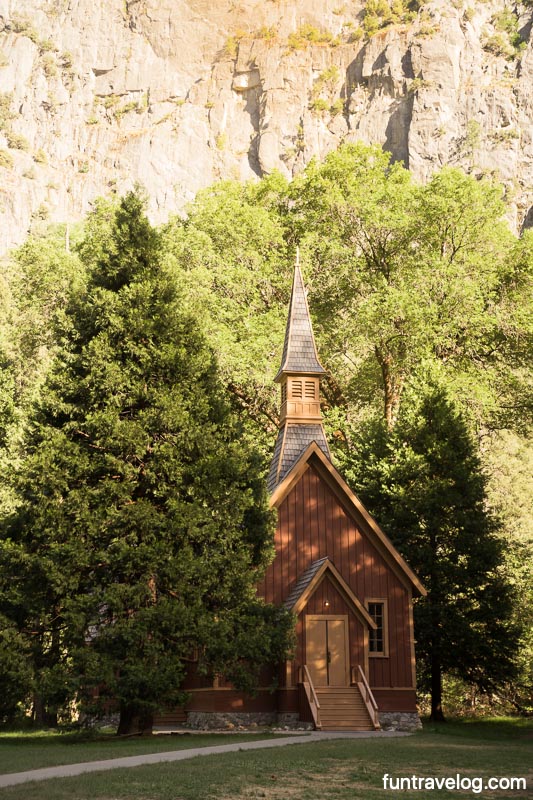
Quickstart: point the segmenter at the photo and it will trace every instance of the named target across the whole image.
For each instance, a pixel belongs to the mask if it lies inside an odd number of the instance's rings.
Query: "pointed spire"
[[[287,324],[282,360],[280,369],[274,380],[279,382],[283,374],[324,375],[326,371],[319,362],[309,312],[303,280],[299,263],[299,247],[297,251],[289,313]]]

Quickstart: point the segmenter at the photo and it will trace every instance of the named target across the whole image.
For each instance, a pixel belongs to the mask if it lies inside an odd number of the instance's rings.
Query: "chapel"
[[[275,556],[257,590],[264,601],[289,608],[296,617],[296,646],[293,658],[280,666],[276,692],[269,689],[273,675],[266,674],[254,697],[241,694],[219,677],[208,686],[191,672],[184,688],[191,693],[191,701],[179,714],[190,724],[206,728],[229,724],[271,723],[322,730],[375,730],[380,728],[413,729],[420,726],[416,704],[416,674],[413,599],[427,594],[421,582],[333,465],[322,421],[320,402],[320,378],[326,374],[317,353],[301,269],[298,262],[295,267],[281,366],[274,380],[280,385],[280,424],[268,478],[271,507],[277,510]],[[157,718],[159,728],[176,722],[176,713]]]

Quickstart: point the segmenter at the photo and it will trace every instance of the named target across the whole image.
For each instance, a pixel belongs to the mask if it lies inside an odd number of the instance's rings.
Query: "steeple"
[[[281,365],[274,381],[281,382],[283,374],[324,375],[325,371],[318,359],[312,328],[303,280],[299,263],[299,252],[298,250],[294,273],[292,290]]]
[[[315,441],[329,459],[330,454],[323,428],[320,407],[320,377],[326,373],[318,358],[304,285],[299,263],[299,253],[297,253],[281,366],[274,380],[281,385],[280,427],[269,474],[268,485],[269,491],[273,491],[312,442]]]

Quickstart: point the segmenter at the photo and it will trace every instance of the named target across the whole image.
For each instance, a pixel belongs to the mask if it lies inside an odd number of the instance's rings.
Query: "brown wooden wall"
[[[305,618],[306,614],[333,615],[331,616],[347,615],[349,624],[350,656],[350,667],[359,664],[364,665],[363,636],[363,625],[354,613],[352,608],[326,575],[311,597],[304,610],[298,617],[296,629],[297,645],[297,656],[293,664],[293,683],[297,683],[297,670],[303,662],[306,649],[306,643]],[[328,608],[324,605],[326,601],[330,604]]]
[[[278,507],[278,523],[275,539],[276,556],[258,587],[258,594],[268,602],[280,604],[285,600],[300,575],[317,559],[329,557],[363,605],[366,598],[388,598],[389,658],[369,658],[369,683],[376,687],[412,686],[411,646],[409,635],[409,595],[407,589],[372,543],[364,519],[354,520],[355,512],[348,513],[348,503],[343,503],[314,466],[310,466]],[[328,582],[318,588],[307,609],[308,613],[325,613],[323,608],[324,592],[332,592],[329,613],[347,613],[343,598],[338,596],[332,584]],[[299,645],[295,660],[301,662],[304,655],[303,622],[300,618],[297,631]],[[350,634],[355,633],[358,622],[350,612]]]

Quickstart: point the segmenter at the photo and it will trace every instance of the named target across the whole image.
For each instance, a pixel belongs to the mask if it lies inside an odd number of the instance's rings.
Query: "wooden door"
[[[347,619],[343,617],[308,615],[306,619],[306,662],[314,685],[319,687],[330,686],[348,686],[347,643]]]

